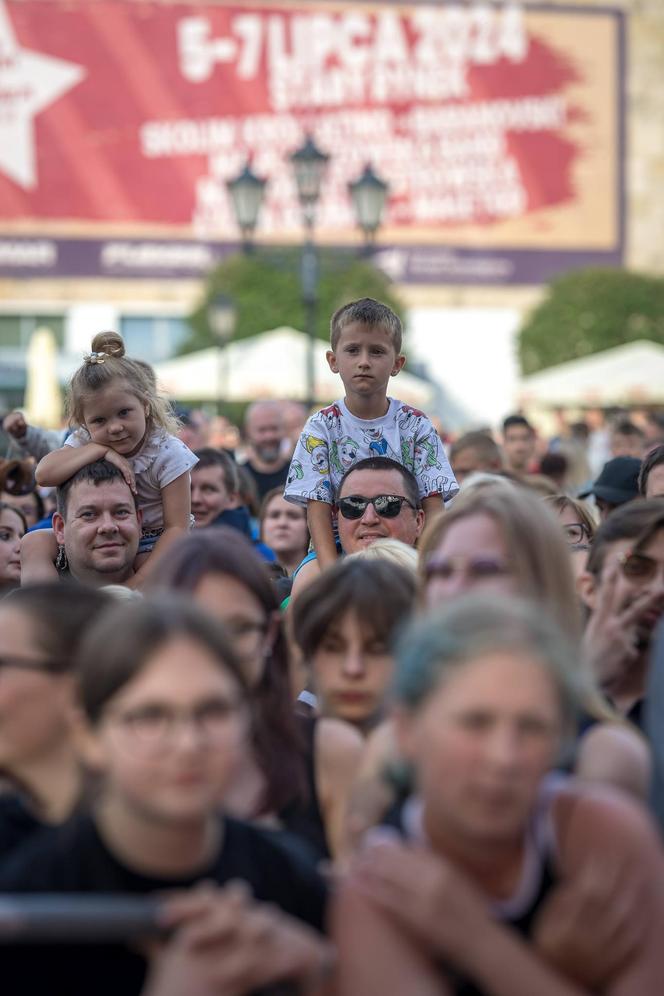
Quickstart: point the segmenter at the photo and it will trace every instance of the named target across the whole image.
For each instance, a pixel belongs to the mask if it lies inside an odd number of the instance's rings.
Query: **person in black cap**
[[[617,507],[639,496],[639,488],[638,484],[641,461],[635,457],[621,456],[612,459],[605,463],[599,475],[591,489],[578,496],[584,498],[593,494],[602,522]]]

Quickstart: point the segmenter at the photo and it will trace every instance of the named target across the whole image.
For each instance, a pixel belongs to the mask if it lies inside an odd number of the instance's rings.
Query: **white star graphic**
[[[83,79],[87,73],[82,67],[66,61],[20,48],[16,40],[5,4],[0,0],[0,171],[25,189],[32,189],[37,185],[34,125],[34,116]]]

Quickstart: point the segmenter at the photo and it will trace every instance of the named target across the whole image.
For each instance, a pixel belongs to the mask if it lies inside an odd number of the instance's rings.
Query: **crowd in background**
[[[81,413],[73,429],[43,431],[10,412],[2,424],[10,446],[0,472],[0,893],[159,897],[111,918],[90,918],[87,939],[63,929],[57,943],[36,926],[21,944],[0,944],[3,977],[20,980],[7,993],[227,996],[244,993],[458,996],[659,996],[664,990],[664,964],[659,937],[664,919],[664,647],[657,628],[664,610],[664,412],[590,412],[575,421],[558,412],[555,434],[547,439],[519,412],[506,417],[498,433],[480,427],[451,439],[439,426],[436,445],[415,440],[415,457],[379,450],[374,435],[367,456],[344,462],[329,500],[293,501],[298,446],[312,452],[307,409],[298,402],[255,401],[240,426],[199,409],[170,408],[157,423],[154,381],[115,345],[96,344],[82,369]],[[140,474],[151,433],[159,433],[155,461],[163,460],[159,514]],[[331,563],[312,539],[312,503],[332,508]],[[372,374],[347,372],[358,398],[368,395]],[[445,483],[422,492],[418,461]],[[390,351],[365,361],[395,377]],[[406,421],[425,417],[407,408]]]

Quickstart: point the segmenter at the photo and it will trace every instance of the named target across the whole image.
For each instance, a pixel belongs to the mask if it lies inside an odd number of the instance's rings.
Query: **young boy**
[[[374,456],[389,457],[406,466],[417,478],[423,509],[427,515],[443,508],[443,502],[458,493],[458,486],[436,431],[424,413],[387,396],[388,383],[403,367],[406,358],[401,354],[402,328],[400,319],[385,305],[368,297],[342,306],[331,318],[331,349],[326,354],[331,371],[340,374],[346,397],[310,417],[305,425],[292,459],[284,496],[291,502],[306,505],[311,538],[322,570],[334,562],[338,556],[334,533],[332,512],[340,480],[348,469],[360,460]]]

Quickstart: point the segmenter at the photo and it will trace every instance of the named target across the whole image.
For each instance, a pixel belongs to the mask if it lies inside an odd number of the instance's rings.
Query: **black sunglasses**
[[[371,503],[377,515],[383,518],[395,518],[399,515],[404,504],[411,508],[416,509],[415,505],[403,496],[382,494],[369,498],[355,495],[337,499],[337,506],[339,513],[346,519],[355,520],[361,518]]]

